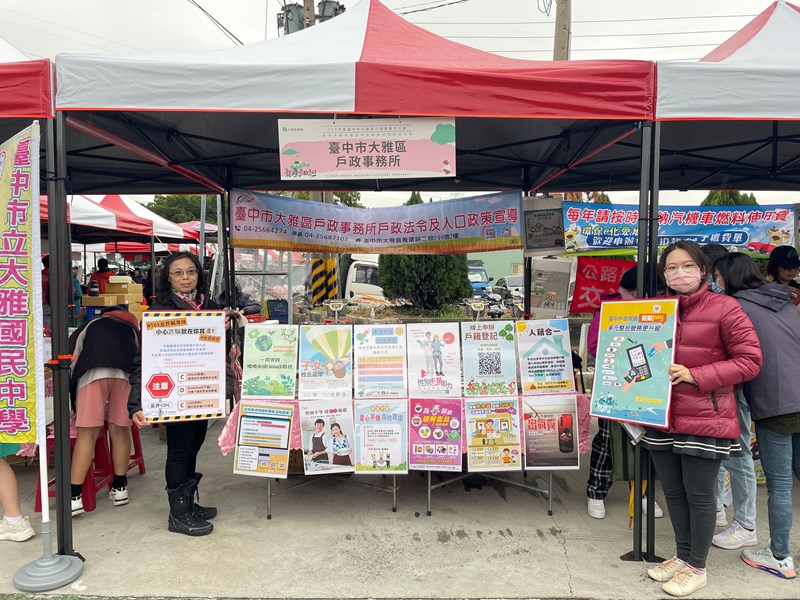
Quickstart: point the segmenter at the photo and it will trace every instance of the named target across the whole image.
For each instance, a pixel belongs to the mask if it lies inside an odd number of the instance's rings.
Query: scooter
[[[504,312],[504,308],[499,295],[489,292],[485,292],[478,297],[466,298],[462,299],[466,309],[467,316],[471,318],[475,321],[479,321],[483,314],[494,319],[502,316]]]
[[[521,292],[517,290],[513,290],[510,296],[503,301],[504,305],[508,308],[510,314],[513,319],[519,319],[522,317],[524,310],[524,300]]]

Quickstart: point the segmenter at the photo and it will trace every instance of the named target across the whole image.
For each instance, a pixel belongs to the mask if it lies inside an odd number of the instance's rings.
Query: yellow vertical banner
[[[41,429],[43,441],[44,424],[38,422],[37,415],[44,415],[42,312],[41,246],[39,216],[39,124],[35,122],[0,146],[0,214],[4,215],[0,220],[0,443],[25,443],[37,441],[37,430]]]

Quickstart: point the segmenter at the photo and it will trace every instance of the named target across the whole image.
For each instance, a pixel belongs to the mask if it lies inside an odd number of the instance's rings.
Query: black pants
[[[167,424],[167,455],[165,469],[165,475],[168,489],[174,489],[183,484],[193,477],[196,471],[196,458],[205,439],[208,426],[207,421],[189,421]]]
[[[704,568],[715,530],[717,481],[721,460],[704,458],[674,453],[670,451],[652,451],[650,455],[660,478],[676,540],[677,557],[692,566],[698,568]]]

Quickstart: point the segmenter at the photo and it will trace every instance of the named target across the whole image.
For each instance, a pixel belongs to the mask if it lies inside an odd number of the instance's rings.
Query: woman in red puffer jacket
[[[707,585],[706,560],[715,529],[716,513],[716,482],[721,460],[744,451],[738,443],[739,429],[733,386],[754,378],[761,368],[762,358],[759,342],[751,321],[734,299],[711,292],[706,284],[711,265],[696,243],[681,240],[664,249],[658,267],[669,289],[679,300],[674,363],[669,368],[672,390],[668,430],[647,428],[642,443],[649,450],[662,485],[676,539],[677,555],[647,571],[652,579],[663,582],[662,589],[673,596],[685,596]]]

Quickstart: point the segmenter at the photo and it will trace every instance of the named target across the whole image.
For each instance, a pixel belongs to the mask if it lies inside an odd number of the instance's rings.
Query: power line
[[[675,45],[653,46],[619,47],[621,48],[608,47],[598,48],[571,48],[571,52],[609,52],[654,49],[667,49],[693,47],[715,47],[719,45],[715,43],[709,43],[707,44],[689,44]],[[486,52],[499,53],[525,53],[529,52],[538,53],[551,53],[551,50],[520,50],[497,49],[493,50],[485,50]]]
[[[216,19],[207,11],[195,0],[188,0],[188,2],[196,7],[219,29],[232,41],[240,45],[240,46],[245,44],[240,40],[231,32],[226,28]]]
[[[122,43],[112,39],[100,36],[70,27],[68,27],[59,23],[36,17],[17,11],[5,8],[0,8],[0,10],[18,15],[22,17],[34,20],[38,23],[44,23],[51,25],[70,31],[78,33],[82,36],[88,36],[103,41],[112,43],[116,45],[138,51],[142,51],[142,49]],[[17,23],[5,21],[15,25],[44,33],[65,39],[72,40],[74,39],[62,36],[58,36],[39,29]],[[91,46],[105,50],[106,48],[95,46]]]
[[[397,14],[404,15],[421,12],[425,12],[448,6],[453,5],[464,3],[470,0],[450,0],[452,1],[441,3],[438,5],[426,8],[422,8],[399,13]]]
[[[48,31],[22,24],[7,20],[5,22],[31,31],[35,31],[44,34],[49,37],[53,37],[63,39],[74,42],[77,42],[89,47],[101,50],[107,52],[109,48],[102,46],[96,45],[83,40],[77,39],[73,37],[69,37]],[[142,51],[142,49],[129,46],[125,46],[137,51]],[[79,33],[83,33],[78,30],[73,30]]]
[[[697,16],[669,17],[636,18],[626,19],[596,20],[573,20],[572,24],[581,23],[620,23],[643,22],[673,20],[704,19],[739,18],[752,18],[756,16],[752,14],[742,15],[719,15]],[[452,21],[437,21],[431,22],[417,21],[412,22],[417,25],[478,25],[482,26],[527,25],[544,25],[552,27],[552,23],[548,21],[525,21],[503,22],[490,22],[482,21],[478,22],[460,21],[456,22]]]
[[[710,30],[706,31],[676,32],[642,33],[618,34],[595,34],[571,35],[572,39],[581,38],[609,38],[626,37],[649,36],[677,35],[700,34],[733,33],[739,31],[737,30]],[[473,36],[467,35],[445,36],[440,36],[449,39],[545,39],[552,40],[554,35],[514,35],[492,36]]]

